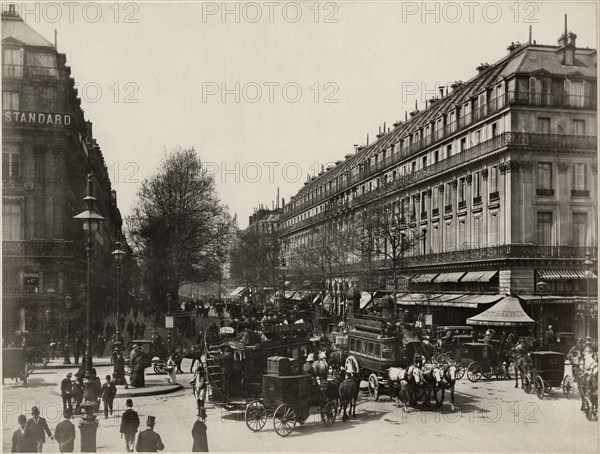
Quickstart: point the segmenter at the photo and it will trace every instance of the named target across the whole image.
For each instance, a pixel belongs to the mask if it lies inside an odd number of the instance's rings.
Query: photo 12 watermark
[[[293,24],[303,22],[308,22],[328,24],[339,24],[339,4],[335,2],[269,2],[202,2],[202,12],[201,21],[204,24],[213,22],[245,24],[285,22]]]
[[[2,12],[13,12],[17,14],[25,21],[29,23],[49,23],[54,24],[62,22],[67,23],[83,22],[93,24],[109,21],[114,23],[127,24],[135,24],[139,23],[140,2],[80,2],[76,1],[52,2],[10,2],[2,5]]]
[[[401,2],[401,19],[403,23],[413,22],[430,23],[473,23],[478,22],[497,23],[503,19],[519,23],[533,24],[538,22],[539,5],[535,2],[474,2],[470,1],[462,2],[433,2],[424,1],[420,2]]]
[[[262,103],[276,103],[281,102],[295,104],[303,100],[313,103],[339,103],[340,86],[335,82],[315,82],[305,85],[293,81],[281,82],[218,82],[208,81],[201,84],[202,102],[207,103],[211,102],[230,103],[247,103],[251,104]]]

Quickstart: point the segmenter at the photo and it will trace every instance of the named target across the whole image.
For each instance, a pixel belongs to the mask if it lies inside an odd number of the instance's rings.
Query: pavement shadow
[[[52,382],[47,382],[42,378],[37,378],[29,376],[27,380],[27,388],[34,388],[53,387],[57,384]],[[8,382],[8,379],[6,379],[2,387],[6,390],[24,388],[24,384],[22,381],[16,382]]]

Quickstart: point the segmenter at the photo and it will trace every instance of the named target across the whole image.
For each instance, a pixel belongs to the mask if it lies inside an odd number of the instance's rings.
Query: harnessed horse
[[[412,365],[405,369],[392,367],[388,370],[388,378],[391,385],[397,385],[397,392],[395,392],[395,404],[398,408],[398,399],[402,400],[404,407],[404,411],[408,413],[407,403],[411,403],[413,405],[415,393],[423,378],[422,370]]]
[[[421,390],[424,394],[425,399],[422,405],[427,406],[430,404],[432,392],[437,395],[437,391],[441,387],[442,383],[442,372],[441,368],[437,365],[432,363],[426,363],[422,369],[423,375],[423,381],[421,385]],[[437,403],[437,396],[436,397],[436,405]]]
[[[452,364],[447,364],[442,367],[442,380],[438,390],[441,390],[441,394],[439,400],[438,398],[437,391],[435,396],[436,400],[436,405],[440,408],[443,404],[446,389],[450,389],[450,400],[451,406],[453,413],[455,410],[454,398],[454,394],[456,379],[456,373],[457,367]]]

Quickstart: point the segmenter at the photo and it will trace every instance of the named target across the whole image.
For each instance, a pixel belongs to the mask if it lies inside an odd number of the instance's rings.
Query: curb
[[[173,393],[178,391],[184,389],[180,383],[176,385],[156,386],[152,386],[141,388],[133,388],[131,387],[127,389],[122,388],[118,388],[117,396],[116,394],[115,399],[124,398],[132,398],[168,394]],[[57,396],[61,395],[59,391],[53,389],[52,394]]]

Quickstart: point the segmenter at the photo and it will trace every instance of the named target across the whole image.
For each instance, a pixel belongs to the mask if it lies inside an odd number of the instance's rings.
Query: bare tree
[[[187,281],[199,282],[219,278],[221,270],[221,262],[224,256],[228,237],[231,233],[234,221],[229,214],[227,208],[218,200],[213,177],[207,173],[194,149],[184,149],[178,148],[165,156],[157,172],[141,183],[131,215],[127,220],[132,247],[140,261],[146,285],[154,301],[164,307],[165,293],[171,293],[176,299],[180,283]]]

